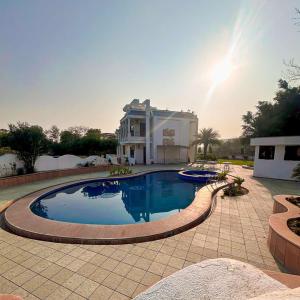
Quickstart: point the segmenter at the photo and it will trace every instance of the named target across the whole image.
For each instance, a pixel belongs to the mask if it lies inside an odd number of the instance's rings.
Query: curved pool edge
[[[180,178],[186,181],[200,183],[206,183],[213,179],[215,179],[218,173],[216,171],[200,170],[182,170],[178,172],[179,179]],[[191,173],[196,173],[194,174]]]
[[[4,221],[8,229],[17,234],[24,237],[47,241],[68,243],[91,244],[116,244],[135,243],[149,241],[168,237],[187,230],[204,221],[211,211],[213,197],[217,192],[228,184],[227,182],[217,183],[205,186],[198,191],[194,200],[187,208],[178,213],[157,221],[146,223],[122,225],[93,225],[63,222],[46,219],[38,216],[33,213],[30,208],[31,204],[35,201],[42,195],[64,187],[85,182],[95,181],[96,179],[88,180],[83,180],[75,181],[45,188],[27,195],[15,202],[7,208],[4,214]],[[171,171],[169,170],[154,170],[156,171],[143,172],[127,176],[126,178],[134,177],[160,171]],[[107,180],[125,178],[125,177],[102,177],[97,179],[107,179]]]

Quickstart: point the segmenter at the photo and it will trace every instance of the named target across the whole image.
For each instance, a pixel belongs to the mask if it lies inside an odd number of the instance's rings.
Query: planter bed
[[[288,225],[293,219],[299,219],[300,209],[297,205],[293,204],[285,198],[292,197],[292,195],[278,195],[274,197],[274,205],[273,210],[274,214],[270,216],[269,221],[269,228],[268,245],[271,252],[275,259],[289,272],[295,274],[300,275],[300,237],[289,228]]]
[[[25,184],[37,181],[56,178],[60,177],[76,175],[95,172],[108,171],[111,167],[111,165],[99,165],[101,166],[88,167],[84,167],[68,169],[39,172],[30,174],[0,178],[0,188],[8,187],[23,184]]]

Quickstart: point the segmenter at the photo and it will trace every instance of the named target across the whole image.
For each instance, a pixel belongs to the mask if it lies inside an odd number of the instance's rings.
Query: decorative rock
[[[246,263],[224,258],[218,259],[210,259],[194,265],[185,268],[163,279],[135,298],[135,300],[152,300],[156,299],[165,300],[169,300],[173,299],[180,300],[200,300],[215,299],[229,300],[236,299],[247,299],[278,290],[289,290],[286,286],[275,280],[264,273],[260,270]]]
[[[270,293],[265,294],[254,298],[251,298],[251,300],[299,300],[300,298],[300,288],[295,288],[297,289],[293,289],[282,291],[277,291]]]

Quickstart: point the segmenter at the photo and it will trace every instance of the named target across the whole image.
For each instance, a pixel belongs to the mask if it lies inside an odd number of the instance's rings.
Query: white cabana
[[[255,138],[251,139],[251,145],[255,147],[254,174],[254,176],[261,177],[280,179],[290,180],[294,180],[291,176],[296,165],[300,163],[300,136],[286,136],[282,137],[265,137]]]

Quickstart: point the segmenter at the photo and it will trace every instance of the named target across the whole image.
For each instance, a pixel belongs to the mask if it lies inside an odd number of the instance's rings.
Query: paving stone
[[[38,288],[44,283],[48,280],[46,278],[39,275],[36,275],[28,281],[23,284],[22,287],[24,289],[28,291],[28,292],[32,292]]]
[[[48,280],[44,283],[38,288],[32,292],[33,295],[41,299],[45,299],[55,291],[59,288],[59,285],[49,280]]]
[[[149,268],[148,271],[158,275],[162,275],[163,274],[166,267],[166,265],[156,262],[152,262],[152,263]]]
[[[77,288],[75,292],[80,295],[87,298],[96,290],[99,285],[98,283],[89,279],[87,279],[81,283],[79,287]]]
[[[133,267],[129,272],[126,277],[133,280],[137,282],[140,282],[144,276],[146,272],[147,271],[134,267]]]
[[[99,268],[89,276],[89,280],[90,279],[96,282],[101,283],[112,273],[110,271],[100,268]]]
[[[121,276],[114,273],[110,273],[104,280],[102,283],[102,284],[111,289],[115,290],[116,288],[120,283],[123,279],[124,277]]]
[[[126,296],[131,297],[133,294],[138,285],[138,283],[132,280],[125,278],[124,278],[122,282],[117,286],[116,291],[118,291],[120,293],[125,295]]]
[[[133,295],[131,296],[134,297],[135,297],[147,289],[147,286],[146,286],[142,284],[138,284],[138,285]]]
[[[152,261],[141,257],[139,258],[138,259],[135,264],[135,266],[144,270],[148,270],[152,262]]]
[[[117,266],[119,263],[120,262],[111,258],[109,258],[100,266],[103,268],[109,271],[113,271]]]
[[[117,266],[113,271],[115,273],[122,276],[126,276],[128,273],[132,268],[133,267],[129,265],[124,263],[120,262]]]
[[[157,275],[150,272],[146,272],[144,276],[141,281],[141,283],[147,286],[153,285],[155,283],[159,281],[162,277],[162,276]]]
[[[171,257],[168,264],[169,266],[177,268],[182,268],[183,264],[184,264],[184,260],[179,258],[173,257]]]
[[[130,298],[118,292],[114,291],[111,297],[110,296],[110,300],[125,300],[130,299]]]
[[[93,293],[89,298],[91,300],[107,300],[111,297],[114,292],[115,291],[103,285],[100,285]]]
[[[26,282],[29,280],[31,280],[36,274],[30,270],[27,270],[17,276],[13,278],[12,279],[13,282],[19,286],[21,286]]]
[[[1,276],[0,277],[0,289],[1,293],[5,294],[9,294],[11,293],[19,287],[13,283],[5,278]]]
[[[51,280],[57,283],[62,284],[68,280],[68,279],[75,273],[69,270],[64,268],[62,269],[56,274],[51,278]]]

